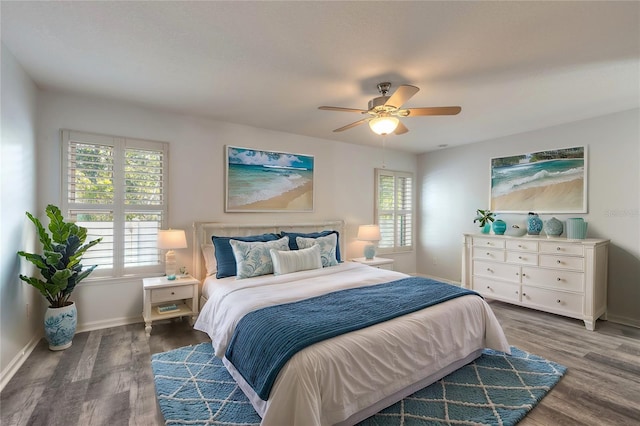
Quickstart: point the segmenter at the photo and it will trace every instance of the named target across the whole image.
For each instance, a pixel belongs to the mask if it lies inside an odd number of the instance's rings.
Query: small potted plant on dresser
[[[65,222],[59,208],[53,205],[47,205],[46,213],[50,220],[49,227],[50,235],[39,220],[28,212],[26,214],[36,227],[42,247],[42,254],[37,254],[21,251],[17,253],[33,264],[39,269],[41,277],[29,277],[21,274],[20,279],[36,288],[50,303],[44,318],[45,335],[51,350],[62,350],[71,346],[77,323],[77,310],[74,302],[68,300],[75,287],[95,269],[97,265],[90,266],[85,269],[80,260],[87,250],[100,242],[102,237],[85,244],[87,236],[87,229],[72,223]]]
[[[479,222],[479,227],[481,228],[481,232],[486,234],[490,232],[491,228],[491,224],[495,219],[495,214],[489,210],[477,209],[476,214],[476,218],[474,219],[474,223]]]

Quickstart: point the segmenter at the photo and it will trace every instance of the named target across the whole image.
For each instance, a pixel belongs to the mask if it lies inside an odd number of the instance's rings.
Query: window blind
[[[413,250],[413,177],[412,173],[393,171],[382,169],[376,169],[376,221],[380,228],[381,238],[378,247],[381,253],[387,253]]]
[[[63,152],[64,184],[67,194],[64,198],[63,207],[69,218],[88,229],[88,240],[103,237],[102,242],[91,249],[85,254],[83,262],[89,265],[98,264],[93,276],[119,276],[161,271],[161,257],[157,245],[158,230],[163,227],[167,214],[167,161],[168,143],[115,137],[63,130]]]

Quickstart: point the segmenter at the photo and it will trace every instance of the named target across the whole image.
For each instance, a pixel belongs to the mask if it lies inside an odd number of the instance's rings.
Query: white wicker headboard
[[[339,232],[340,236],[339,241],[342,257],[346,256],[346,247],[345,222],[341,220],[332,220],[328,221],[301,223],[277,224],[257,224],[233,223],[211,222],[193,222],[193,241],[194,277],[202,281],[205,277],[206,273],[201,248],[202,244],[212,245],[212,235],[229,237],[234,236],[242,236],[255,235],[267,233],[294,232],[315,232],[327,230],[335,230]]]

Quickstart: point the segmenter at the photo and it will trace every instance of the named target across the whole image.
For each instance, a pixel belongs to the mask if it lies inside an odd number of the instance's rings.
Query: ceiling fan
[[[320,110],[351,112],[356,112],[367,116],[367,117],[334,130],[332,132],[341,132],[368,122],[371,130],[380,135],[385,135],[391,133],[398,135],[408,133],[408,128],[397,117],[425,116],[436,115],[457,115],[461,110],[461,106],[432,107],[410,108],[403,109],[402,106],[405,103],[419,91],[419,88],[411,85],[401,85],[391,96],[387,96],[391,86],[391,82],[383,82],[376,85],[381,95],[369,101],[367,110],[360,109],[326,106],[319,106]]]

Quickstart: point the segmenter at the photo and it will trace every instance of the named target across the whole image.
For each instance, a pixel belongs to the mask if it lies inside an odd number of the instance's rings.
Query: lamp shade
[[[388,116],[381,116],[373,119],[369,121],[369,126],[373,132],[379,135],[384,135],[392,133],[397,127],[399,122],[399,118]]]
[[[361,241],[381,241],[380,229],[378,225],[360,225],[358,232],[357,239]]]
[[[167,230],[158,230],[158,249],[166,249],[170,250],[175,249],[180,249],[187,248],[186,236],[184,230],[171,229]]]

